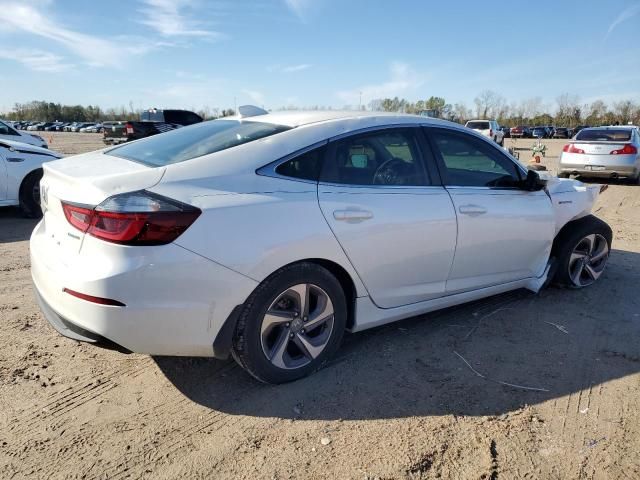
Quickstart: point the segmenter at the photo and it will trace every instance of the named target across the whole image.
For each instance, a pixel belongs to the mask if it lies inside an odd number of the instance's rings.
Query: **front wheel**
[[[316,264],[302,263],[287,266],[270,276],[255,290],[246,302],[237,324],[232,351],[235,360],[255,378],[266,383],[283,383],[301,378],[321,368],[339,347],[346,327],[347,313],[345,294],[338,280],[326,269]]]
[[[558,285],[576,289],[587,287],[599,279],[607,264],[610,252],[612,240],[612,230],[606,223],[594,216],[590,215],[574,222],[570,227],[561,232],[554,245],[554,255],[558,261],[558,268],[554,279]]]
[[[37,218],[43,215],[40,205],[40,181],[43,175],[43,170],[35,170],[27,175],[24,179],[20,187],[19,194],[19,202],[20,208],[24,216],[30,218]]]

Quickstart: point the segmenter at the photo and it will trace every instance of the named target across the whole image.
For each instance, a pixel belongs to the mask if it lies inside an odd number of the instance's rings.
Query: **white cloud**
[[[617,27],[617,26],[626,21],[639,14],[640,12],[640,4],[636,4],[629,7],[620,13],[616,19],[611,23],[605,36],[605,39],[609,37],[609,36]]]
[[[267,69],[268,72],[287,73],[293,73],[303,71],[313,67],[313,65],[304,63],[303,64],[287,65],[283,65],[277,64],[268,66]]]
[[[310,64],[300,64],[296,65],[293,65],[284,67],[281,72],[290,73],[297,72],[301,71],[306,70],[312,67],[312,65]]]
[[[146,17],[139,23],[149,26],[164,36],[169,37],[197,37],[218,38],[223,35],[218,32],[203,29],[198,27],[198,22],[185,13],[185,10],[194,7],[194,2],[190,0],[143,0],[145,6],[139,10]]]
[[[13,60],[21,63],[25,66],[33,70],[37,71],[54,73],[63,71],[68,69],[73,66],[63,62],[63,58],[52,53],[38,50],[8,48],[4,47],[0,52],[0,59]]]
[[[10,29],[24,32],[43,37],[59,43],[75,54],[85,59],[90,65],[99,66],[120,66],[123,50],[114,43],[93,36],[68,29],[49,19],[51,17],[42,15],[31,3],[3,2],[0,5],[0,20],[4,25],[4,29]]]
[[[298,17],[300,21],[305,22],[307,21],[310,9],[313,5],[313,0],[284,0],[285,3],[289,10],[290,10]]]
[[[421,75],[412,70],[408,64],[400,62],[393,62],[390,67],[390,79],[381,83],[363,85],[357,88],[338,92],[337,95],[342,101],[348,104],[357,104],[362,94],[363,105],[374,99],[399,96],[412,92],[424,84],[425,78]]]

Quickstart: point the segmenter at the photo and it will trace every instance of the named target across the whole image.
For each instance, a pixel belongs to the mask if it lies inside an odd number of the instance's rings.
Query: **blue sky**
[[[380,0],[105,0],[0,0],[0,112],[16,103],[37,99],[114,107],[132,104],[136,107],[224,108],[248,102],[275,109],[286,105],[340,107],[370,100],[393,95],[415,100],[433,95],[442,96],[450,103],[466,102],[469,107],[480,90],[491,89],[513,102],[538,97],[552,109],[560,93],[578,94],[583,103],[600,98],[609,102],[628,97],[640,102],[640,0],[539,0],[535,2]]]

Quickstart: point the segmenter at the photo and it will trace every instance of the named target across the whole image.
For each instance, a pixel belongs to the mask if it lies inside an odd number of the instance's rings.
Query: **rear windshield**
[[[605,141],[626,142],[631,139],[631,129],[584,129],[579,132],[575,138],[576,140],[585,141]]]
[[[150,166],[163,166],[188,160],[223,150],[289,130],[291,127],[266,123],[232,120],[213,120],[178,129],[114,148],[106,152],[106,154],[131,160]]]
[[[469,128],[479,130],[486,130],[490,129],[489,122],[485,121],[470,121],[465,125]]]

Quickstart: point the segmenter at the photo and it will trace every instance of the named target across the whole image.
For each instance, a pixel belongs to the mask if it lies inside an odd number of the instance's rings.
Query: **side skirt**
[[[453,295],[445,296],[431,300],[389,309],[382,309],[376,306],[369,297],[360,297],[356,299],[354,327],[350,331],[356,332],[379,326],[399,320],[473,301],[514,290],[524,288],[536,293],[544,286],[552,264],[549,262],[542,276],[529,278]]]

